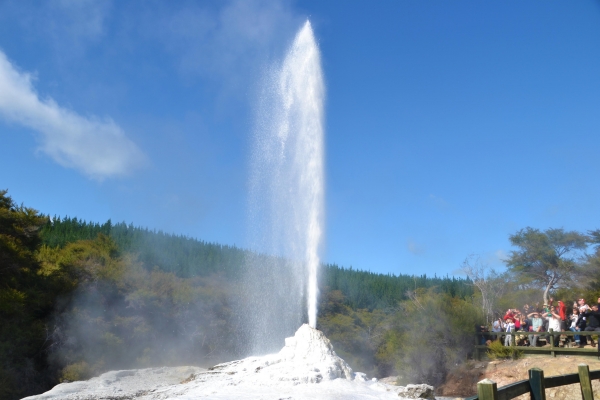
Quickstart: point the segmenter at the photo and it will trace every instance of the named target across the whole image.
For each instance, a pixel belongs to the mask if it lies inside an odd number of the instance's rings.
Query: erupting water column
[[[308,324],[316,328],[317,312],[319,254],[323,235],[324,193],[324,117],[323,113],[324,87],[319,51],[309,20],[297,34],[282,64],[271,71],[263,87],[255,132],[250,181],[250,221],[252,241],[255,248],[280,257],[276,260],[268,257],[255,257],[247,262],[247,297],[250,301],[246,317],[246,328],[251,338],[251,350],[254,354],[280,348],[284,338],[292,335],[308,315]]]

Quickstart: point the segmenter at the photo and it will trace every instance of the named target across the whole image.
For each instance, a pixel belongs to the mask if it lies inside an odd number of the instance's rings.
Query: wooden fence
[[[528,336],[534,332],[511,332],[511,348],[517,351],[522,351],[526,353],[549,354],[554,357],[558,353],[562,353],[576,355],[583,355],[592,356],[596,355],[600,358],[600,343],[596,349],[592,348],[562,347],[557,346],[554,342],[554,336],[557,335],[573,336],[577,335],[590,337],[591,336],[598,336],[600,332],[587,331],[577,332],[568,331],[564,332],[555,332],[551,330],[548,332],[539,332],[535,333],[541,338],[549,335],[550,346],[535,347],[523,346],[517,346],[515,340],[517,335],[523,335]],[[474,358],[480,361],[481,353],[485,354],[488,346],[480,344],[482,335],[490,337],[497,337],[509,334],[505,332],[485,332],[485,333],[476,333]]]
[[[579,383],[583,400],[593,400],[594,398],[592,389],[591,380],[600,379],[600,370],[590,372],[588,366],[582,363],[578,367],[578,373],[544,378],[543,370],[536,368],[529,369],[529,379],[520,381],[503,387],[498,390],[495,382],[488,379],[480,381],[477,385],[477,395],[464,400],[508,400],[529,393],[532,400],[546,400],[545,389]]]

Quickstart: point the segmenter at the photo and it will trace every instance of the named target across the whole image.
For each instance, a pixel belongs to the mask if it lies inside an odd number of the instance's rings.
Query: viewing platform
[[[514,350],[513,354],[522,353],[529,354],[527,353],[542,355],[547,354],[553,357],[557,354],[571,354],[576,355],[597,356],[600,360],[600,347],[597,343],[595,347],[587,348],[583,348],[571,346],[574,342],[574,340],[568,342],[562,345],[555,343],[554,338],[559,335],[569,337],[578,336],[587,336],[590,340],[592,336],[598,337],[600,332],[589,331],[575,332],[570,331],[556,332],[551,330],[547,332],[538,332],[534,334],[539,336],[538,340],[545,340],[550,342],[538,347],[522,346],[516,345],[516,336],[521,335],[529,336],[535,333],[532,332],[518,331],[510,333],[504,332],[487,332],[475,334],[475,348],[474,357],[477,361],[481,359],[481,355],[487,352],[489,346],[481,344],[482,338],[489,339],[511,335],[511,344],[510,348]]]

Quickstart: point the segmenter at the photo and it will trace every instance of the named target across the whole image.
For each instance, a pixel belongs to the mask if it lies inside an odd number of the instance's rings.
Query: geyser
[[[324,193],[324,117],[323,113],[324,87],[319,51],[309,20],[298,32],[281,65],[271,69],[264,82],[258,109],[251,163],[249,220],[251,244],[256,250],[278,257],[253,257],[247,261],[246,292],[248,302],[244,317],[246,331],[250,336],[250,351],[256,354],[273,351],[305,321],[313,328],[317,325],[317,280],[320,261],[319,254],[323,235]]]

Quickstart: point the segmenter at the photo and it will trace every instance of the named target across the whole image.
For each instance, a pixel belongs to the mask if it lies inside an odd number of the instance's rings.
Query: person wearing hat
[[[543,321],[538,312],[535,311],[527,315],[529,316],[531,322],[531,326],[530,331],[533,332],[541,332],[543,328]],[[537,347],[537,340],[540,335],[533,334],[529,334],[529,347]]]

